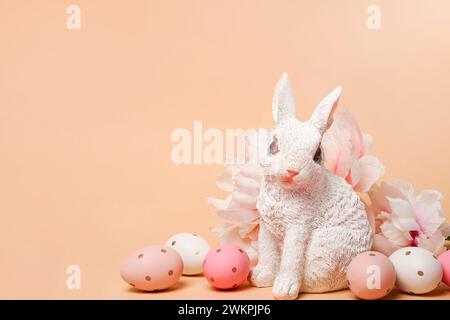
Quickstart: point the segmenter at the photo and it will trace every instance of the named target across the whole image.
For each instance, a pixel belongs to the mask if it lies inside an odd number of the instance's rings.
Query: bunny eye
[[[273,155],[279,152],[278,141],[278,140],[276,136],[274,136],[273,140],[270,145],[269,148],[268,153]]]
[[[319,144],[319,147],[318,147],[313,159],[314,159],[314,162],[321,164],[322,160],[322,154],[321,147]]]

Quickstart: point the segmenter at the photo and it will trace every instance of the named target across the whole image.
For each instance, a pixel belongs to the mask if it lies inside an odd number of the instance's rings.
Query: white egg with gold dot
[[[178,252],[181,257],[183,261],[183,275],[194,275],[202,273],[203,263],[204,259],[206,255],[210,250],[210,246],[207,241],[195,233],[179,233],[174,235],[167,240],[165,244],[169,247],[173,249]]]
[[[436,288],[441,281],[443,274],[441,266],[437,258],[429,251],[420,247],[405,247],[394,252],[389,258],[394,266],[397,275],[396,286],[402,291],[413,294],[422,294],[430,292]]]

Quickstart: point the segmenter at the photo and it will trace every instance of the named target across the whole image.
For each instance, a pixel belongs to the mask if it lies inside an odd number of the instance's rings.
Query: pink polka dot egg
[[[446,251],[440,255],[439,255],[438,259],[441,264],[443,273],[442,282],[443,282],[448,286],[450,287],[450,250]]]
[[[122,266],[120,273],[123,280],[131,286],[144,291],[155,291],[167,289],[178,281],[182,274],[183,264],[181,257],[176,251],[168,247],[161,245],[151,245],[136,251],[126,260]]]
[[[246,280],[250,270],[250,260],[246,252],[237,245],[228,244],[219,246],[210,250],[204,259],[203,270],[204,275],[211,285],[219,289],[229,289],[238,287]]]
[[[380,299],[387,295],[394,287],[396,279],[396,274],[395,269],[388,257],[379,252],[369,251],[357,255],[350,263],[347,270],[347,277],[349,289],[358,297],[362,299],[369,300]]]

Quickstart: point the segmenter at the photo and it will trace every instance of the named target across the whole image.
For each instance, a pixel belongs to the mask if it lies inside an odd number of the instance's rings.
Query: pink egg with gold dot
[[[438,259],[442,267],[443,273],[442,282],[443,282],[448,286],[450,286],[450,250],[439,255]]]
[[[250,270],[250,260],[246,252],[238,246],[234,245],[221,245],[209,251],[205,258],[203,266],[203,271],[204,275],[211,285],[220,289],[228,289],[235,288],[242,284],[246,280]]]
[[[144,291],[157,291],[166,289],[176,283],[182,275],[183,263],[179,254],[174,250],[168,247],[160,245],[151,245],[136,251],[125,261],[121,268],[120,273],[124,281],[131,286]]]
[[[362,299],[371,300],[383,298],[385,296],[391,291],[395,284],[396,278],[396,274],[395,269],[388,257],[378,252],[370,251],[359,254],[355,257],[348,266],[347,273],[348,286],[353,293],[358,297]]]

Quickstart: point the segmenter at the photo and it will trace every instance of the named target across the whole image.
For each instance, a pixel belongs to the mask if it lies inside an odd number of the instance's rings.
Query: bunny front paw
[[[273,283],[275,276],[274,272],[269,268],[265,266],[261,265],[257,265],[252,271],[251,275],[249,280],[251,284],[257,287],[269,287],[273,285]]]
[[[297,298],[300,290],[300,283],[296,276],[281,274],[276,277],[273,288],[272,292],[275,298],[281,300],[293,300]]]

